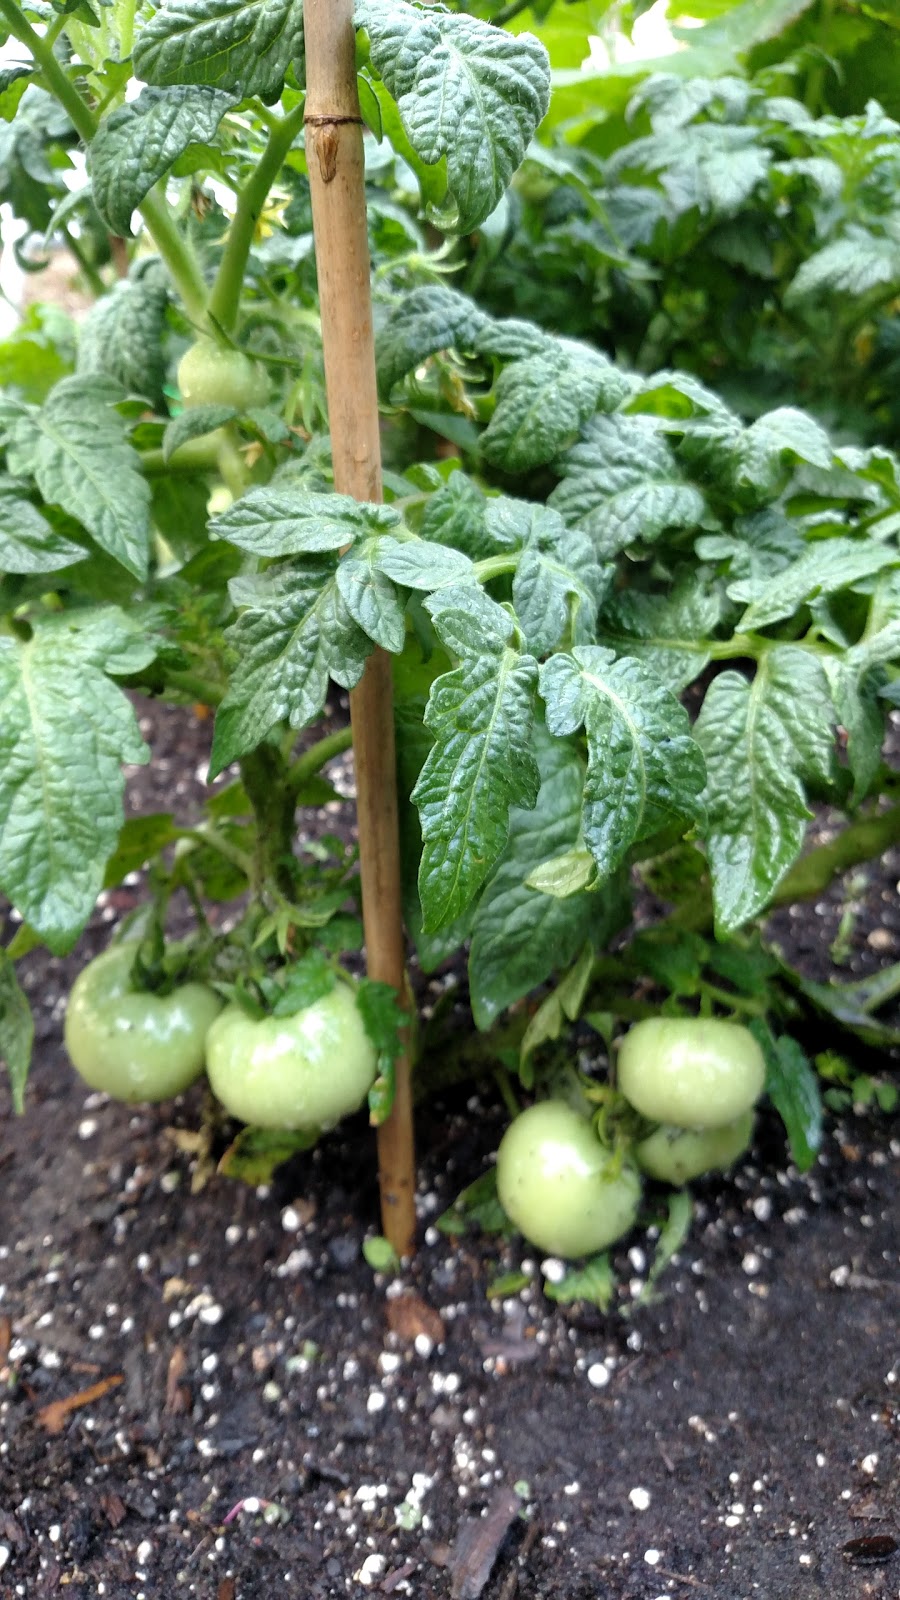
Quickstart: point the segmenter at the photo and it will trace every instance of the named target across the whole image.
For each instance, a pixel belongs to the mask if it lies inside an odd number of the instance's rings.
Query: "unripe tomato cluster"
[[[514,1119],[501,1142],[497,1158],[497,1193],[508,1216],[529,1242],[545,1252],[568,1258],[600,1252],[632,1229],[638,1216],[643,1176],[679,1186],[708,1171],[728,1169],[750,1145],[755,1107],[765,1085],[765,1062],[757,1042],[746,1028],[718,1020],[655,1018],[631,1027],[619,1051],[618,1088],[631,1107],[655,1126],[626,1149],[603,1144],[590,1119],[560,1100],[540,1101]],[[253,1126],[316,1133],[330,1128],[362,1105],[377,1075],[376,1052],[365,1030],[352,983],[338,980],[327,994],[292,1015],[253,1018],[235,1004],[225,1006],[209,985],[187,981],[163,996],[138,990],[131,981],[138,944],[128,941],[113,946],[84,969],[73,986],[66,1014],[64,1039],[74,1066],[88,1085],[129,1103],[165,1100],[184,1091],[206,1068],[213,1091],[228,1113]]]
[[[759,1046],[747,1028],[718,1020],[657,1018],[639,1022],[627,1033],[619,1054],[618,1088],[633,1108],[658,1126],[626,1152],[603,1145],[588,1118],[557,1099],[538,1102],[515,1119],[503,1137],[497,1155],[497,1193],[507,1214],[526,1239],[542,1251],[566,1258],[596,1253],[630,1231],[638,1214],[642,1174],[677,1187],[704,1173],[729,1168],[749,1146],[754,1124],[753,1108],[765,1085],[765,1063]]]
[[[200,983],[185,983],[163,996],[136,990],[131,979],[138,944],[127,941],[112,947],[84,968],[72,987],[65,1020],[65,1042],[74,1067],[89,1086],[129,1103],[162,1101],[182,1092],[206,1070],[217,1098],[231,1115],[256,1126],[314,1132],[326,1129],[361,1106],[376,1076],[376,1053],[367,1035],[350,982],[337,981],[331,991],[292,1016],[253,1019],[235,1005],[224,1006],[212,988]]]

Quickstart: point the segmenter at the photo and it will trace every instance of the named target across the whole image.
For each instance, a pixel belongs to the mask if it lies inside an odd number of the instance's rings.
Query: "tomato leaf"
[[[597,410],[610,411],[630,392],[631,384],[623,372],[597,352],[568,340],[558,340],[537,354],[515,361],[503,369],[495,387],[497,405],[490,423],[480,440],[480,448],[485,460],[511,474],[549,462],[576,439],[581,426]]]
[[[376,352],[379,392],[383,400],[388,401],[396,385],[425,360],[440,351],[451,349],[472,350],[478,331],[491,325],[491,320],[471,301],[461,294],[442,285],[430,285],[415,290],[400,299],[382,329]]]
[[[366,1033],[377,1054],[377,1077],[369,1091],[368,1100],[371,1124],[378,1127],[387,1119],[393,1108],[395,1088],[395,1066],[404,1049],[404,1030],[410,1027],[410,1018],[400,1005],[396,991],[390,985],[365,978],[358,986],[356,996]]]
[[[745,430],[738,444],[736,477],[738,484],[752,486],[760,498],[775,492],[793,464],[792,457],[827,470],[831,465],[833,452],[829,438],[823,427],[807,414],[791,407],[782,407],[761,416]]]
[[[395,1275],[401,1269],[401,1261],[395,1249],[385,1237],[377,1235],[365,1238],[362,1247],[362,1253],[366,1262],[373,1271],[388,1275]]]
[[[412,795],[419,811],[423,840],[419,887],[426,931],[432,931],[460,916],[474,897],[507,842],[510,805],[533,806],[537,797],[540,779],[530,745],[537,663],[506,644],[512,630],[512,618],[475,588],[440,589],[429,602],[439,637],[462,658],[461,666],[435,681],[424,721],[435,739]]]
[[[497,545],[486,524],[487,499],[476,483],[462,472],[454,471],[444,485],[430,496],[424,511],[420,530],[423,537],[457,549],[473,559],[480,559],[496,552]]]
[[[654,1291],[656,1283],[665,1269],[688,1238],[693,1217],[693,1203],[690,1195],[685,1189],[670,1196],[666,1218],[660,1231],[649,1270],[642,1290],[635,1300],[625,1309],[624,1314],[629,1317],[638,1308],[653,1303],[656,1298]]]
[[[103,883],[106,859],[116,846],[122,824],[123,762],[144,763],[149,757],[130,702],[106,673],[135,671],[153,658],[153,650],[137,627],[111,606],[55,618],[36,628],[30,641],[0,638],[0,882],[5,893],[55,954],[67,951],[90,914]],[[72,684],[78,685],[78,715],[73,717]]]
[[[223,1175],[243,1182],[253,1187],[269,1184],[276,1170],[295,1155],[313,1147],[319,1138],[318,1131],[269,1130],[248,1126],[242,1129],[222,1156],[217,1170]]]
[[[766,1023],[754,1018],[748,1025],[764,1054],[767,1069],[766,1090],[784,1125],[788,1136],[792,1159],[799,1170],[804,1173],[813,1165],[822,1143],[822,1103],[818,1077],[801,1047],[789,1034],[775,1037]]]
[[[706,798],[709,819],[706,840],[712,875],[717,926],[723,934],[736,930],[765,907],[780,879],[800,854],[810,814],[806,801],[805,781],[831,782],[833,767],[832,706],[825,677],[815,658],[798,647],[780,646],[762,656],[752,682],[733,670],[720,674],[709,687],[694,733],[705,755],[709,777]]]
[[[609,1311],[615,1299],[616,1279],[608,1255],[604,1252],[589,1259],[582,1268],[568,1270],[559,1282],[553,1282],[549,1279],[543,1279],[544,1294],[553,1301],[560,1304],[582,1301],[595,1305],[603,1312]]]
[[[28,1001],[17,981],[14,964],[5,952],[0,952],[0,1059],[5,1063],[10,1083],[12,1102],[15,1113],[21,1115],[24,1110],[24,1092],[30,1065],[34,1033],[33,1019]]]
[[[238,411],[231,405],[210,404],[186,409],[166,425],[162,444],[163,458],[166,465],[178,449],[189,440],[206,435],[238,417]]]
[[[785,294],[785,305],[795,306],[803,301],[837,296],[846,301],[856,300],[900,282],[895,240],[889,235],[880,236],[863,227],[851,223],[843,237],[831,241],[802,261]]]
[[[487,504],[486,528],[499,547],[522,549],[514,575],[512,594],[516,617],[532,654],[543,656],[567,634],[576,643],[594,642],[598,604],[613,580],[614,567],[598,565],[591,540],[578,530],[568,527],[558,513],[544,506],[500,496]]]
[[[739,623],[740,630],[758,630],[790,616],[813,599],[840,591],[882,570],[900,566],[900,554],[896,549],[868,541],[839,537],[817,542],[758,590]]]
[[[488,1029],[506,1007],[544,981],[554,970],[566,969],[590,937],[602,945],[619,920],[619,898],[581,892],[557,900],[528,886],[529,873],[549,857],[574,845],[580,834],[585,765],[571,744],[553,738],[538,724],[535,745],[541,784],[535,809],[511,808],[508,844],[476,907],[469,958],[469,978],[472,1007],[478,1028]]]
[[[446,158],[448,188],[452,202],[438,219],[444,228],[461,233],[471,231],[494,210],[549,106],[549,63],[543,46],[530,34],[511,35],[469,15],[420,10],[400,0],[357,0],[355,23],[369,34],[370,62],[396,100],[403,125],[416,153],[429,166]]]
[[[7,461],[13,476],[33,476],[43,497],[82,523],[99,547],[139,579],[146,575],[149,549],[149,487],[141,474],[138,454],[125,440],[125,423],[113,407],[121,395],[105,378],[74,376],[57,383],[41,409],[20,417],[12,428]]]
[[[533,1085],[534,1073],[529,1059],[542,1044],[558,1039],[564,1030],[567,1021],[574,1022],[580,1015],[589,988],[594,966],[594,952],[592,944],[587,942],[577,958],[542,1002],[531,1019],[522,1040],[520,1051],[519,1073],[524,1085],[529,1088]]]
[[[496,1167],[492,1167],[462,1191],[451,1207],[437,1219],[435,1226],[443,1233],[452,1237],[470,1232],[476,1228],[484,1233],[512,1236],[516,1231],[506,1214],[497,1196]]]
[[[353,619],[337,587],[334,563],[297,559],[254,578],[232,580],[232,595],[245,609],[227,633],[237,658],[229,689],[217,713],[210,766],[210,778],[257,745],[282,719],[298,730],[313,721],[325,703],[330,677],[346,688],[352,688],[360,678],[373,645]]]
[[[157,259],[141,264],[141,272],[115,285],[109,294],[96,301],[80,325],[77,362],[77,373],[85,375],[105,375],[126,393],[143,396],[159,408],[162,404],[166,365],[162,345],[168,300],[165,276]]]
[[[379,539],[369,539],[355,546],[342,558],[337,570],[338,588],[350,615],[373,641],[391,653],[397,654],[402,650],[406,633],[405,607],[396,587],[381,569],[378,554],[380,543]]]
[[[172,816],[166,813],[154,813],[127,818],[120,832],[115,850],[106,865],[102,887],[108,888],[120,885],[126,876],[141,869],[160,852],[179,837],[179,830]]]
[[[590,534],[600,557],[609,558],[639,540],[645,543],[658,539],[666,529],[698,526],[704,520],[704,498],[697,488],[683,480],[672,450],[656,423],[646,416],[597,415],[584,426],[580,440],[557,464],[562,480],[549,497],[549,504],[560,512],[566,521]]]
[[[272,1014],[277,1017],[292,1016],[312,1005],[332,990],[337,980],[333,967],[321,951],[311,950],[299,960],[292,963],[279,973],[279,990],[271,1005]]]
[[[139,96],[112,113],[102,123],[89,149],[94,201],[101,216],[114,234],[124,237],[131,233],[131,216],[153,187],[192,143],[211,144],[224,112],[235,104],[236,94],[205,86],[176,86],[164,88],[144,87]],[[157,17],[173,9],[167,6]]]
[[[134,51],[134,71],[143,82],[156,85],[210,85],[243,98],[258,95],[269,104],[280,95],[289,66],[303,58],[303,0],[168,0],[140,29]]]
[[[84,558],[86,550],[56,531],[42,514],[25,495],[26,486],[9,479],[0,479],[0,571],[11,574],[41,574],[67,567]]]
[[[299,493],[296,486],[275,484],[251,489],[224,512],[211,520],[209,528],[211,538],[224,539],[257,556],[274,557],[336,551],[366,535],[384,532],[398,525],[401,517],[393,507],[358,502],[348,496],[335,494]]]
[[[385,535],[377,540],[373,556],[378,568],[395,582],[407,588],[426,591],[432,591],[446,585],[472,580],[474,576],[472,564],[468,557],[452,547],[422,539],[401,540]]]
[[[687,825],[701,818],[705,769],[701,750],[691,736],[688,715],[672,693],[639,662],[625,657],[616,661],[611,652],[595,646],[577,646],[573,652],[556,654],[541,668],[541,693],[546,703],[548,728],[562,738],[584,727],[588,744],[588,767],[584,794],[583,833],[603,878],[620,866],[634,842],[651,836],[675,819]]]
[[[719,588],[710,583],[707,574],[684,569],[667,591],[642,592],[634,588],[615,591],[602,606],[597,641],[615,650],[616,654],[631,656],[643,662],[651,672],[677,695],[701,674],[709,663],[709,642],[722,616],[723,598]]]

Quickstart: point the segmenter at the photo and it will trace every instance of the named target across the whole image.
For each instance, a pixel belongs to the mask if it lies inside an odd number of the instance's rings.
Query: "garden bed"
[[[193,1194],[191,1136],[202,1119],[200,1090],[172,1108],[130,1110],[87,1095],[65,1060],[60,1041],[63,997],[83,956],[102,947],[106,922],[129,908],[122,890],[96,916],[77,956],[61,962],[33,953],[23,975],[37,1014],[38,1040],[25,1120],[2,1122],[0,1595],[243,1599],[282,1593],[322,1600],[366,1591],[432,1597],[653,1600],[658,1596],[896,1598],[900,1577],[897,1465],[900,1262],[895,1196],[900,1142],[887,1119],[846,1117],[833,1126],[819,1163],[803,1178],[786,1164],[781,1124],[763,1118],[753,1156],[731,1179],[697,1185],[694,1230],[650,1303],[627,1317],[582,1305],[554,1306],[540,1292],[540,1264],[516,1241],[447,1237],[432,1226],[462,1187],[485,1169],[505,1119],[492,1101],[431,1103],[422,1112],[420,1211],[424,1243],[412,1270],[392,1282],[376,1277],[361,1256],[363,1238],[379,1229],[373,1141],[359,1118],[258,1192],[217,1177]],[[210,725],[150,708],[145,714],[157,761],[131,778],[133,809],[192,805]],[[857,971],[885,958],[868,940],[896,874],[869,887],[851,934]],[[646,1280],[645,1234],[615,1254],[626,1306]],[[796,947],[826,948],[841,912],[838,899],[796,930]],[[488,1298],[490,1284],[524,1259],[534,1261],[532,1286],[507,1300]],[[74,1410],[44,1409],[100,1385],[106,1391]]]

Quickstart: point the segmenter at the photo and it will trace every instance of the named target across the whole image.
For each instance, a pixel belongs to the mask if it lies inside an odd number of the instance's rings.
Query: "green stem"
[[[117,9],[117,21],[121,59],[124,60],[131,56],[133,47],[134,27],[137,0],[120,0],[120,4]]]
[[[66,111],[80,136],[86,142],[90,142],[96,131],[95,119],[89,107],[76,87],[67,76],[62,66],[53,53],[53,42],[49,36],[39,36],[23,16],[13,0],[0,0],[0,15],[5,19],[11,34],[28,49],[52,92]]]
[[[155,663],[145,671],[117,679],[122,687],[150,697],[168,699],[174,694],[187,698],[194,702],[215,708],[221,703],[225,692],[224,687],[198,673],[187,670],[164,668]]]
[[[75,260],[82,275],[96,296],[101,296],[106,293],[106,285],[101,275],[94,266],[86,257],[78,242],[68,229],[62,228],[62,236],[68,250]]]
[[[291,766],[287,775],[287,782],[291,795],[295,798],[305,782],[320,771],[323,765],[352,747],[352,731],[349,725],[323,737],[301,754]]]
[[[293,892],[291,864],[293,856],[294,818],[294,798],[287,780],[287,765],[277,748],[268,744],[263,744],[240,761],[240,776],[253,809],[256,824],[257,842],[251,882],[254,893],[259,899],[268,886],[289,898]]]
[[[208,847],[237,868],[247,877],[248,881],[252,879],[254,867],[252,858],[238,847],[232,845],[210,826],[202,825],[195,829],[183,830],[182,836],[191,839],[199,845]]]
[[[202,323],[205,317],[207,291],[200,267],[188,243],[179,233],[163,196],[151,191],[138,208],[181,296],[186,312],[191,319]],[[93,112],[54,54],[51,41],[37,34],[21,13],[13,0],[0,0],[0,17],[5,19],[11,34],[29,50],[49,89],[66,112],[82,140],[89,145],[97,132],[98,122]]]
[[[499,555],[482,559],[475,563],[475,574],[479,582],[486,583],[496,577],[507,574],[516,570],[522,551],[516,551],[515,553]]]
[[[66,13],[59,13],[50,22],[43,37],[45,43],[52,49],[64,28],[66,21]]]
[[[247,261],[257,225],[271,187],[281,168],[303,123],[303,103],[282,119],[273,120],[265,149],[255,169],[239,194],[236,208],[209,301],[209,316],[227,333],[232,332],[236,324]]]
[[[767,1008],[765,1000],[757,1000],[725,989],[715,984],[704,981],[702,985],[702,994],[724,1008],[752,1016],[764,1016]]]
[[[235,500],[239,499],[247,489],[249,478],[247,463],[239,448],[239,437],[233,424],[227,424],[221,431],[217,448],[217,468],[224,482]]]
[[[183,695],[189,696],[197,703],[215,708],[221,703],[225,692],[224,688],[210,680],[188,670],[167,669],[165,673],[165,688]]]
[[[780,884],[772,901],[773,908],[799,900],[812,898],[825,891],[834,877],[861,863],[877,858],[900,840],[900,806],[894,806],[886,812],[853,821],[833,840],[812,850],[792,867]]]
[[[507,1068],[501,1062],[495,1061],[492,1065],[493,1075],[504,1104],[511,1118],[515,1120],[520,1113],[521,1107],[514,1093]]]
[[[181,298],[186,313],[191,321],[201,326],[206,325],[207,287],[199,263],[188,241],[179,231],[163,195],[151,189],[138,208]]]
[[[504,6],[490,19],[495,26],[502,27],[530,6],[532,0],[508,0],[508,3]]]

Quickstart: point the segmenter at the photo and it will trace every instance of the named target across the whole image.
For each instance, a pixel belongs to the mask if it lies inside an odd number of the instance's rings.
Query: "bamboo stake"
[[[382,500],[381,461],[371,306],[362,127],[356,84],[353,0],[304,0],[307,93],[305,124],[321,314],[325,372],[336,489],[364,502]],[[363,678],[350,697],[356,772],[364,928],[369,976],[392,985],[404,1003],[406,994],[390,656],[378,649],[369,660]],[[394,1110],[377,1132],[383,1232],[400,1256],[411,1253],[415,1234],[413,1126],[409,1058],[397,1062]]]

